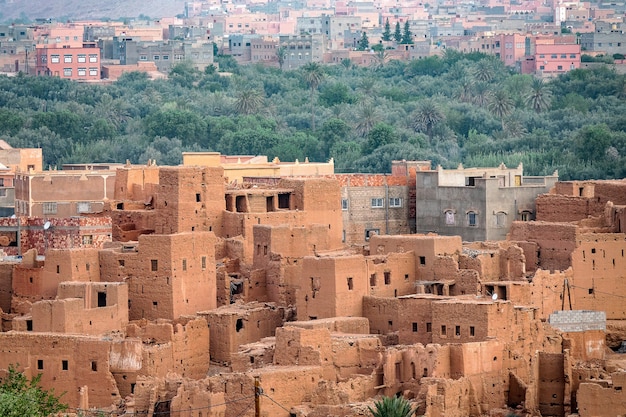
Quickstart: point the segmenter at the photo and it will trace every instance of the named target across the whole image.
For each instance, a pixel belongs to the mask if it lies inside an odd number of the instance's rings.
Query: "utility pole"
[[[260,407],[260,397],[262,393],[262,389],[260,386],[260,381],[258,376],[256,376],[255,379],[255,417],[259,417],[261,416]]]

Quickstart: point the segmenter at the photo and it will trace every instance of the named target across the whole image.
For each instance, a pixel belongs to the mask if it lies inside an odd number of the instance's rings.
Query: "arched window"
[[[444,211],[445,224],[448,226],[453,226],[456,224],[455,211],[451,209],[448,209]]]
[[[499,212],[495,213],[496,227],[500,228],[505,227],[506,227],[507,221],[507,215],[506,213],[501,211],[502,212]]]
[[[468,226],[472,227],[476,227],[477,225],[477,213],[473,211],[468,211],[467,214],[467,222]]]

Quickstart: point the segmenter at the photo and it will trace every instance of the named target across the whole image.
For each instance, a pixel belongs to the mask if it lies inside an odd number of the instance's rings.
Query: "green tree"
[[[495,77],[495,69],[493,64],[490,59],[485,58],[480,60],[481,61],[476,62],[474,69],[474,77],[479,81],[484,82],[488,82],[492,81]]]
[[[277,59],[278,61],[279,67],[282,71],[287,55],[287,48],[284,46],[280,46],[277,50]]]
[[[391,41],[392,37],[392,33],[391,32],[389,19],[387,18],[385,23],[384,30],[382,34],[382,40],[385,41]]]
[[[399,43],[400,43],[402,39],[402,35],[401,28],[399,21],[396,23],[394,34],[394,40]]]
[[[361,136],[365,137],[373,128],[380,120],[380,114],[377,109],[372,103],[368,102],[362,102],[358,109],[356,117],[357,121],[355,128],[356,132]]]
[[[7,376],[0,383],[0,414],[4,417],[46,417],[63,411],[68,408],[66,404],[61,403],[60,396],[56,396],[53,390],[45,390],[40,385],[41,374],[34,377],[29,380],[24,374],[16,370],[14,366],[10,364]]]
[[[353,103],[353,98],[350,89],[344,84],[340,82],[335,83],[327,83],[320,89],[319,100],[321,104],[326,106],[331,107],[338,104],[345,103]]]
[[[373,417],[411,417],[414,413],[410,402],[403,397],[385,397],[380,400],[374,402],[374,408],[368,407],[369,410]]]
[[[364,32],[363,30],[361,39],[358,42],[357,46],[357,50],[362,51],[368,50],[369,48],[369,41],[367,35],[365,31]]]
[[[539,78],[533,78],[532,83],[530,87],[530,91],[526,94],[526,104],[530,107],[536,112],[539,113],[548,109],[550,106],[552,99],[552,93],[548,85],[544,83],[543,79]]]
[[[404,27],[400,43],[403,44],[413,44],[414,42],[412,33],[410,29],[409,21],[407,20],[404,25]]]
[[[601,163],[605,158],[607,149],[611,144],[613,137],[612,133],[606,125],[603,124],[599,125],[595,125],[585,126],[576,133],[574,137],[574,150],[576,154],[581,160],[592,163]]]
[[[362,149],[363,154],[367,155],[371,153],[376,149],[382,146],[399,141],[398,137],[393,126],[385,123],[378,123],[368,132],[365,143]]]
[[[415,130],[425,132],[429,138],[430,142],[433,143],[434,131],[434,127],[444,120],[445,116],[437,104],[437,103],[431,98],[421,100],[412,115],[412,125]]]
[[[505,129],[505,118],[510,115],[513,111],[514,107],[514,103],[510,95],[506,90],[502,89],[498,89],[489,96],[488,101],[488,108],[491,113],[499,119],[501,120],[502,128],[503,132]]]
[[[314,102],[313,97],[315,92],[323,80],[325,76],[325,74],[321,65],[315,62],[310,62],[302,67],[304,74],[304,78],[309,86],[310,90],[310,96],[311,125],[313,132],[315,129],[315,121]]]
[[[234,107],[236,112],[243,115],[247,115],[257,113],[261,107],[263,103],[264,98],[261,92],[255,89],[244,89],[237,94],[235,103]]]

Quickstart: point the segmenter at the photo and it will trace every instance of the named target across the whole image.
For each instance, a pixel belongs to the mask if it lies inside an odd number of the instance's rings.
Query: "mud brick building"
[[[617,414],[623,414],[623,357],[607,348],[618,348],[626,337],[623,302],[626,188],[622,182],[580,182],[548,184],[554,178],[530,179],[517,169],[421,171],[421,164],[398,161],[391,176],[339,176],[311,173],[298,177],[265,176],[241,182],[228,179],[223,166],[123,167],[116,172],[111,198],[103,199],[102,213],[110,217],[112,242],[71,247],[73,240],[58,234],[59,245],[45,248],[44,219],[20,219],[0,225],[19,229],[0,229],[8,252],[27,239],[21,225],[36,227],[46,256],[38,256],[40,246],[0,263],[0,301],[2,324],[0,335],[0,374],[15,362],[28,375],[42,373],[43,387],[72,392],[66,399],[71,406],[96,412],[240,417],[253,415],[255,380],[266,394],[259,399],[263,415],[313,417],[366,415],[374,397],[400,394],[411,400],[419,415],[434,417],[523,414],[532,415],[604,415],[603,397]],[[411,231],[410,221],[369,217],[370,206],[352,214],[351,225],[343,221],[342,196],[362,190],[365,203],[387,187],[391,197],[410,202],[397,209],[411,213],[411,188],[415,190],[418,229],[422,191],[438,195],[431,186],[439,181],[439,188],[487,190],[493,181],[496,200],[534,183],[524,195],[544,190],[536,205],[502,209],[519,217],[512,222],[506,240],[463,243],[466,236],[429,234],[392,234],[391,226]],[[366,224],[387,221],[390,227],[365,238]],[[65,219],[50,219],[49,236],[63,229]],[[353,230],[354,242],[342,242],[343,230]],[[539,220],[521,219],[526,208]]]

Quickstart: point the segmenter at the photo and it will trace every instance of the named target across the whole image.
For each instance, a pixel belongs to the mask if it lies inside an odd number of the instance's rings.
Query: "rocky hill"
[[[141,15],[156,18],[179,15],[183,13],[185,0],[84,0],[80,1],[75,0],[0,0],[0,21],[8,21],[20,18],[33,20],[37,18],[52,18],[60,20],[76,20],[109,18],[116,19],[127,17],[137,17]]]

